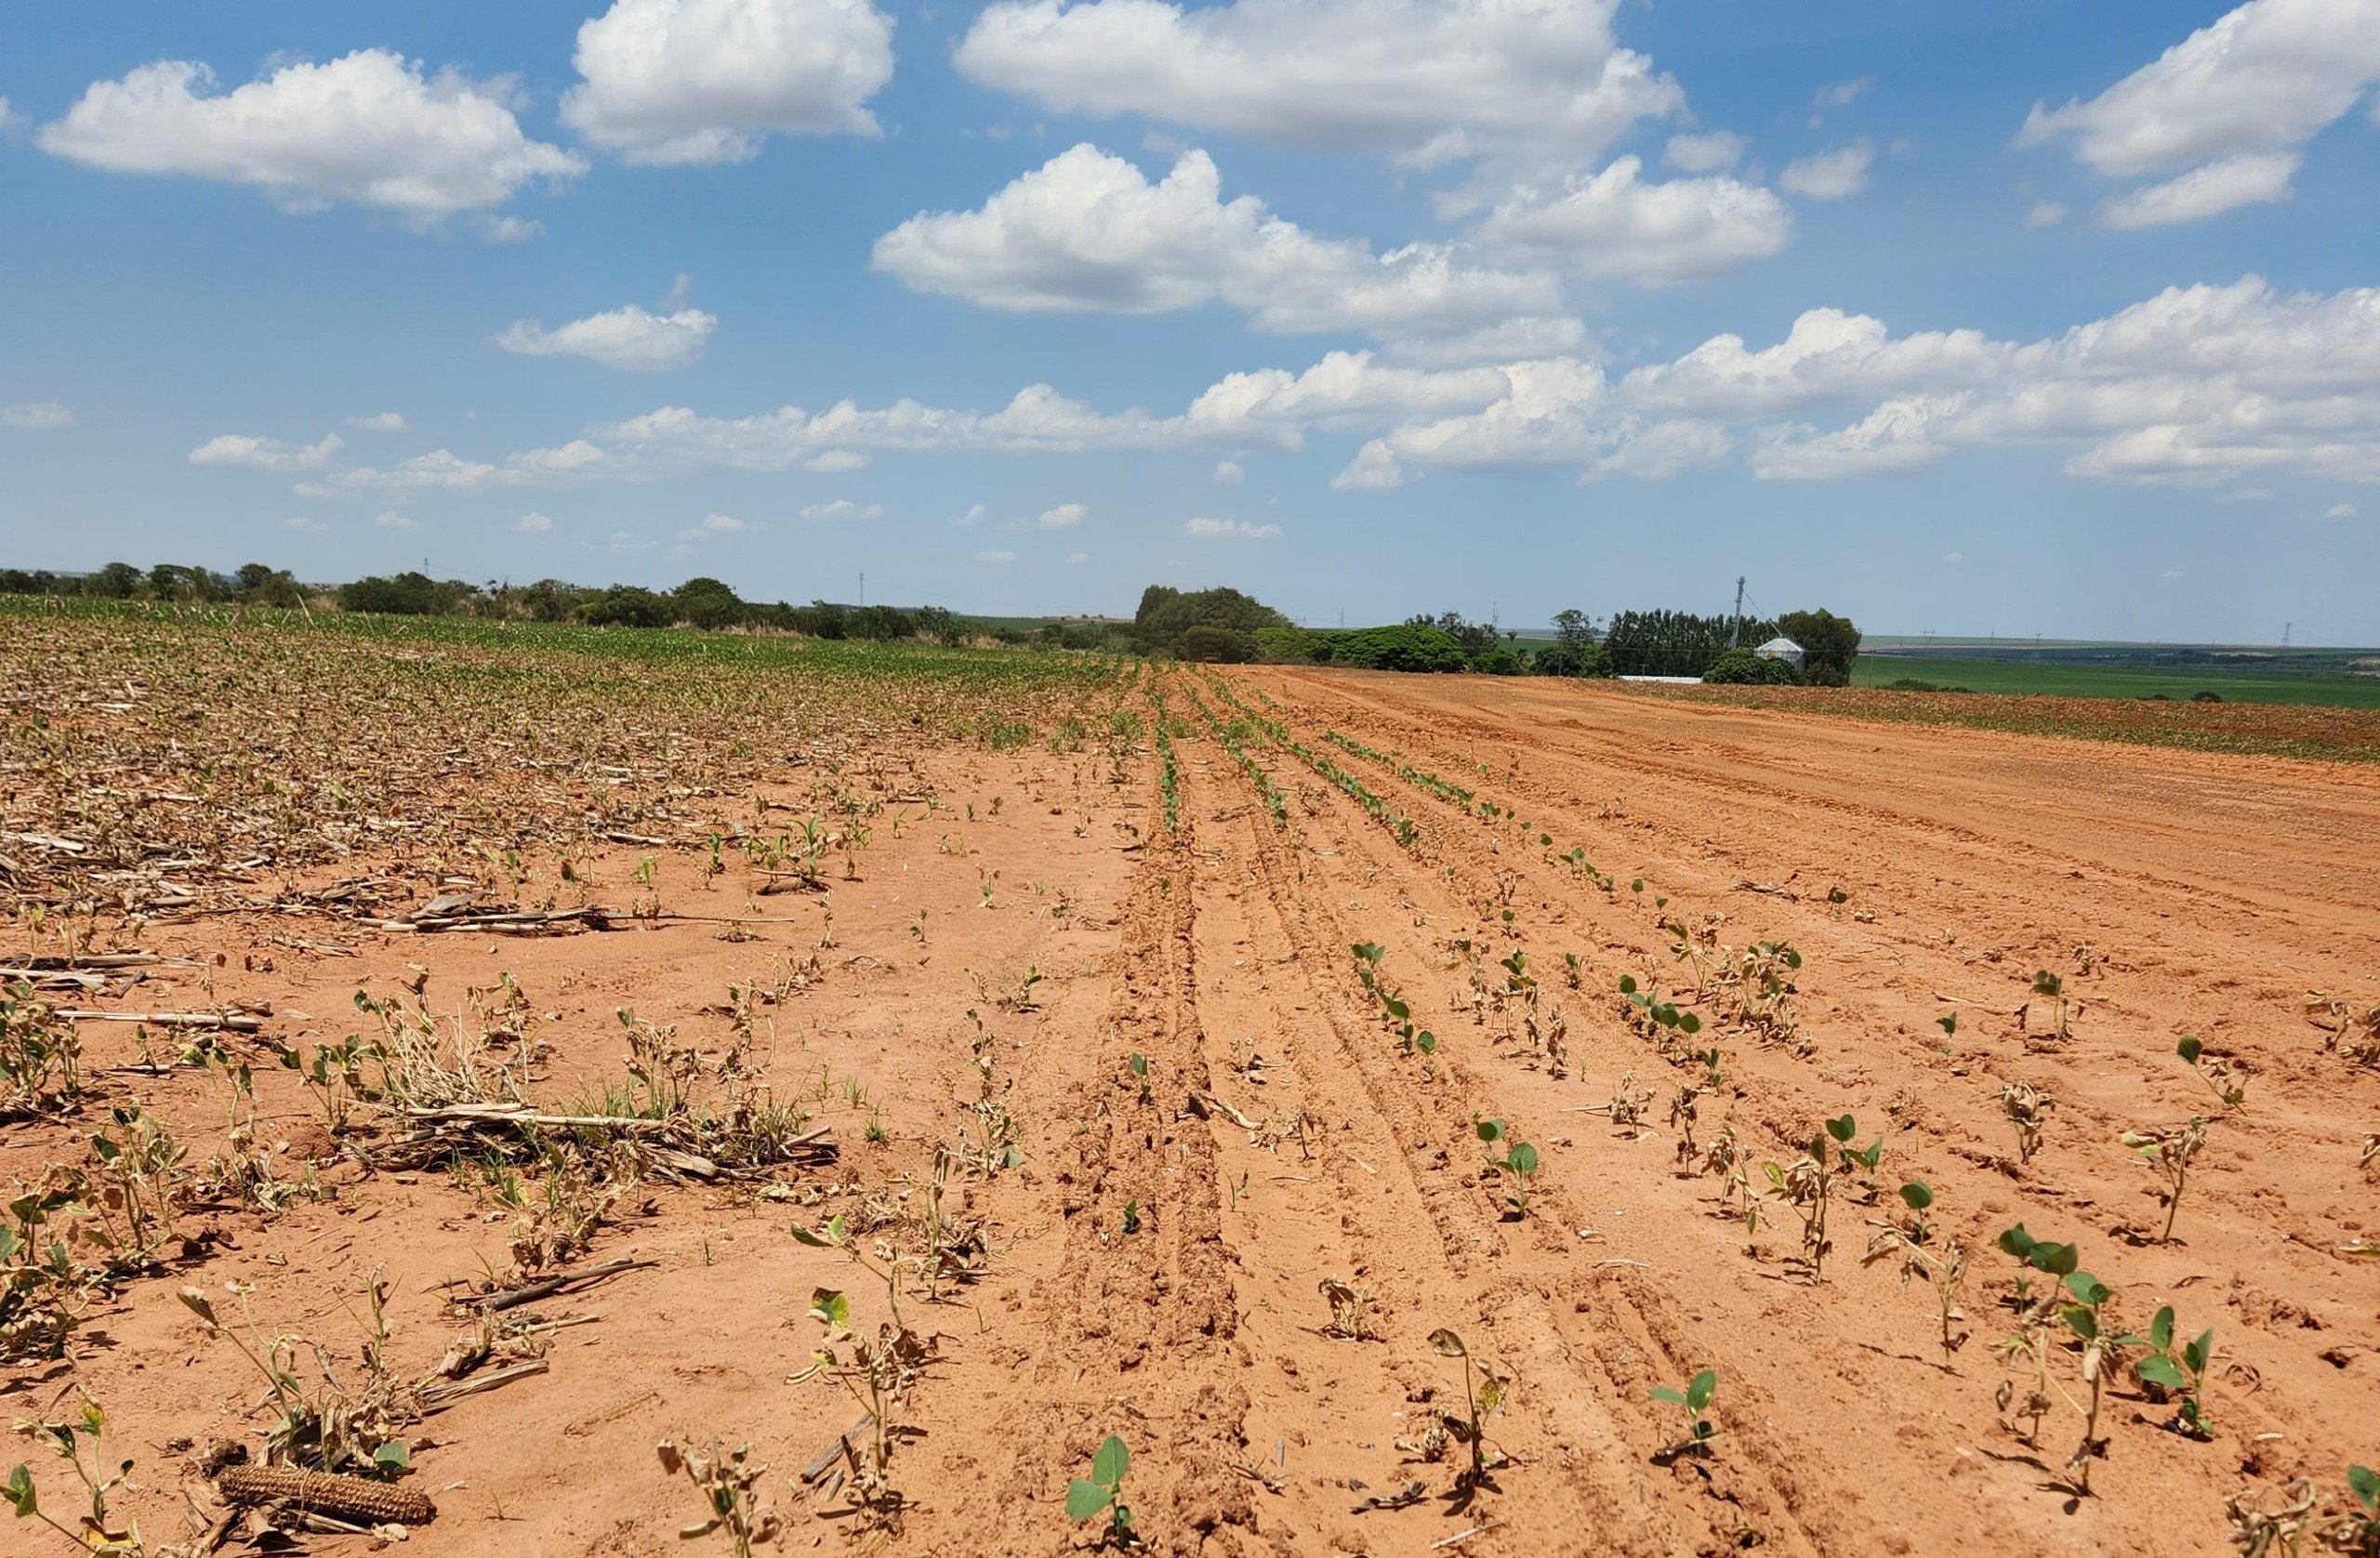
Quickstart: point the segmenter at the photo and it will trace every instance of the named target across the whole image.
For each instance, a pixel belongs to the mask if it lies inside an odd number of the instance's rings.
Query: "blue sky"
[[[1827,603],[1874,629],[2240,640],[2380,641],[2379,0],[2106,7],[1850,0],[1818,8],[1553,0],[1248,0],[1205,8],[1129,0],[915,6],[860,0],[623,0],[607,7],[253,4],[10,9],[0,24],[0,537],[13,565],[272,561],[316,579],[424,565],[441,575],[668,583],[709,572],[759,599],[853,596],[1002,612],[1128,611],[1144,583],[1235,584],[1319,625],[1448,609],[1533,625],[1558,609],[1724,605],[1740,572],[1765,610]]]

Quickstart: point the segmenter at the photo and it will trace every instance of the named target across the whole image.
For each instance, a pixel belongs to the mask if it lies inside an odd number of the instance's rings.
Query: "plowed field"
[[[702,675],[764,680],[750,705],[616,702],[638,738],[541,743],[481,708],[398,715],[369,667],[273,667],[180,628],[167,639],[8,625],[19,672],[1,830],[20,1014],[81,1036],[80,1075],[0,1122],[0,1183],[58,1188],[83,1280],[72,1329],[0,1367],[10,1417],[58,1420],[102,1406],[104,1459],[138,1462],[111,1522],[238,1551],[291,1510],[227,1510],[205,1474],[223,1445],[302,1464],[343,1431],[284,1433],[292,1400],[361,1418],[437,1509],[410,1551],[671,1551],[707,1504],[655,1444],[751,1445],[776,1545],[956,1553],[1083,1551],[1105,1526],[1064,1507],[1107,1434],[1125,1441],[1136,1540],[1166,1553],[2211,1552],[2227,1550],[2227,1496],[2276,1507],[2297,1476],[2334,1512],[2380,1422],[2380,769],[1750,708],[1532,681],[1122,667],[940,696],[807,682],[801,662]],[[2176,1312],[2173,1351],[2214,1327],[2196,1422],[2137,1375],[2143,1342],[2106,1353],[2092,1454],[2084,1347],[2066,1317],[2016,1303],[2059,1286],[1999,1247],[2019,1222],[2104,1284],[2103,1336]],[[170,1232],[144,1241],[107,1154],[148,1120],[171,1135]],[[2202,1125],[2180,1195],[2123,1134]],[[25,1444],[45,1513],[70,1525],[85,1501],[66,1463]],[[1824,1142],[1829,1248],[1811,1270],[1805,1151]],[[1653,1393],[1713,1370],[1706,1439]],[[2050,1100],[2028,1161],[2002,1095],[2016,1083]],[[341,780],[370,814],[324,846],[324,786]],[[484,677],[480,651],[448,646],[405,676]],[[880,1345],[881,1465],[862,1359]],[[1948,1323],[1928,1274],[1964,1254]],[[21,1519],[0,1547],[72,1549]],[[165,692],[160,669],[224,663]],[[314,699],[355,690],[331,730]],[[181,727],[160,704],[215,699]]]

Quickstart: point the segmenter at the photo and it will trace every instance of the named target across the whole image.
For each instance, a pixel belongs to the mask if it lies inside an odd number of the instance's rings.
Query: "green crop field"
[[[2162,668],[2096,666],[1988,659],[1864,654],[1855,664],[1853,680],[1858,687],[1883,687],[1906,678],[1981,693],[2145,699],[2161,694],[2180,702],[2202,691],[2212,691],[2228,702],[2380,708],[2380,677],[2319,677],[2271,675],[2224,668]]]

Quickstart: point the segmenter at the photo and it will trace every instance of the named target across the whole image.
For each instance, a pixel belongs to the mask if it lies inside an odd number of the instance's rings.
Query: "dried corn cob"
[[[429,1498],[418,1492],[348,1475],[311,1472],[287,1467],[232,1467],[221,1472],[217,1486],[227,1501],[235,1504],[284,1503],[345,1520],[370,1525],[389,1524],[421,1525],[431,1521],[436,1511]]]

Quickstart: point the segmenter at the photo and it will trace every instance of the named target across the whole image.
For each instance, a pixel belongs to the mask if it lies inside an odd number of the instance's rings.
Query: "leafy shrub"
[[[1729,649],[1717,657],[1700,678],[1706,683],[1719,684],[1787,685],[1801,683],[1803,677],[1787,660],[1763,657],[1750,649]]]
[[[1174,640],[1173,650],[1177,657],[1185,661],[1207,663],[1241,664],[1256,658],[1257,645],[1254,635],[1211,625],[1197,625],[1185,629]]]
[[[1822,609],[1782,614],[1777,621],[1777,631],[1797,642],[1805,651],[1804,680],[1820,686],[1847,686],[1851,668],[1858,656],[1862,636],[1852,621]]]
[[[1591,641],[1567,642],[1558,641],[1538,651],[1529,663],[1529,672],[1541,676],[1578,678],[1608,678],[1614,675],[1612,654],[1603,644]]]
[[[1408,624],[1314,635],[1329,642],[1329,663],[1355,667],[1410,672],[1460,673],[1469,665],[1460,642],[1438,627]]]
[[[1312,664],[1316,662],[1320,647],[1317,635],[1295,627],[1262,627],[1251,636],[1258,657],[1267,662],[1281,664]]]
[[[639,587],[615,586],[575,608],[579,619],[589,626],[651,628],[669,627],[676,617],[676,609],[671,600]]]
[[[1178,641],[1186,631],[1204,626],[1250,636],[1252,654],[1254,634],[1261,629],[1290,626],[1280,613],[1235,589],[1221,588],[1185,593],[1170,587],[1151,585],[1144,592],[1134,617],[1133,635],[1146,653],[1181,654]]]
[[[744,621],[747,608],[732,588],[717,578],[697,575],[680,586],[671,598],[678,616],[700,629],[714,630]]]

